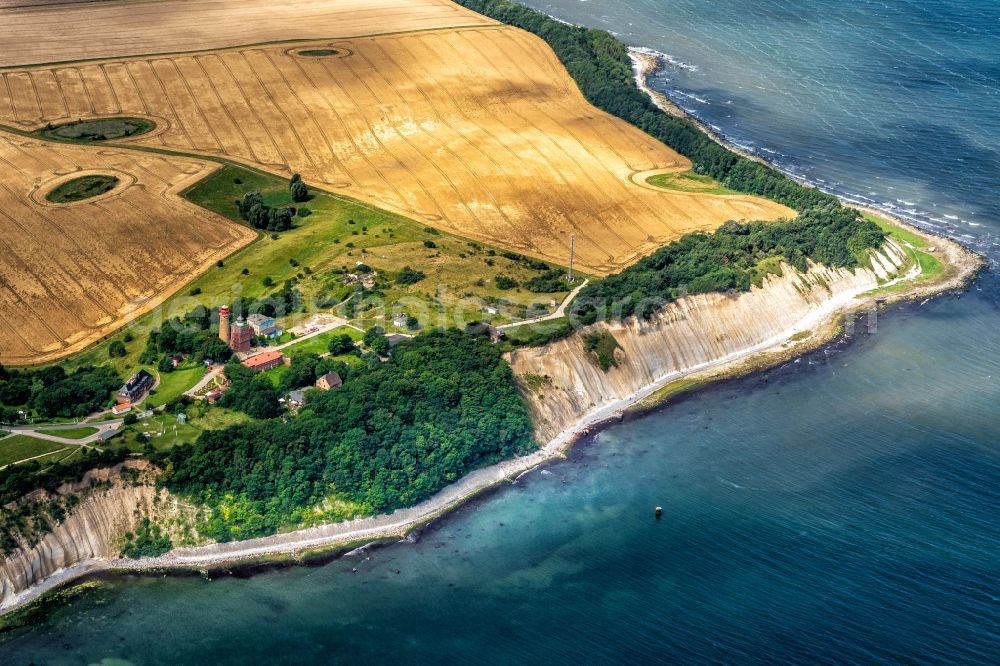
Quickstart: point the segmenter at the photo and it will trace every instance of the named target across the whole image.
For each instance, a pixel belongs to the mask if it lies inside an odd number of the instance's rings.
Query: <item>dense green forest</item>
[[[352,369],[353,374],[341,389],[310,393],[311,401],[298,418],[266,420],[202,434],[196,443],[167,453],[163,483],[173,491],[186,494],[215,508],[213,519],[205,529],[210,537],[226,540],[271,533],[284,524],[304,519],[310,509],[331,498],[361,513],[384,512],[421,501],[473,469],[534,449],[531,423],[499,348],[483,339],[453,331],[433,331],[397,345],[387,361]]]
[[[158,525],[152,524],[148,517],[143,517],[139,522],[134,532],[127,532],[123,539],[124,543],[120,553],[122,557],[135,558],[156,557],[171,550],[172,543],[168,536],[162,533],[161,529]]]
[[[18,410],[33,411],[43,418],[62,417],[82,417],[107,406],[111,391],[119,389],[123,381],[111,366],[82,367],[69,374],[60,366],[51,366],[36,370],[21,370],[7,369],[0,365],[0,423],[10,423],[18,421]]]
[[[883,232],[876,225],[858,216],[850,208],[831,207],[807,209],[794,220],[772,222],[726,223],[712,234],[696,233],[687,235],[618,273],[584,288],[572,306],[572,314],[585,324],[603,318],[617,319],[635,315],[647,318],[657,309],[681,295],[732,290],[746,291],[754,284],[759,284],[767,272],[777,272],[780,258],[802,271],[806,270],[808,260],[826,265],[851,268],[858,266],[865,249],[880,246]]]

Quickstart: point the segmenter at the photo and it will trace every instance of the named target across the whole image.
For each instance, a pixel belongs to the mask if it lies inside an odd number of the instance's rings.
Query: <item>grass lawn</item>
[[[13,435],[0,440],[0,467],[19,462],[35,457],[62,451],[69,447],[65,445],[38,439],[25,435]]]
[[[517,327],[505,330],[507,347],[525,345],[533,346],[544,344],[551,339],[562,337],[573,322],[566,316],[560,318]]]
[[[252,421],[252,418],[241,412],[216,406],[194,405],[188,410],[189,424],[201,430],[218,430]]]
[[[157,413],[125,428],[120,436],[114,440],[117,446],[124,446],[130,450],[138,452],[143,450],[145,443],[139,436],[143,433],[150,433],[150,441],[157,450],[166,450],[175,446],[192,443],[206,430],[217,430],[252,421],[250,417],[242,413],[216,406],[211,406],[203,402],[197,402],[186,407],[187,423],[181,424],[174,413]]]
[[[728,189],[707,175],[701,175],[691,170],[685,172],[677,173],[658,174],[648,177],[646,182],[651,185],[665,189],[686,192],[721,195],[739,195],[743,193]]]
[[[155,391],[151,393],[143,403],[143,407],[152,408],[165,404],[171,400],[176,398],[197,384],[205,375],[205,368],[200,365],[186,368],[182,367],[171,372],[159,372],[160,382]],[[158,371],[151,368],[146,368],[155,375]]]
[[[289,346],[282,350],[286,355],[291,356],[302,354],[315,354],[319,355],[327,353],[330,341],[335,337],[345,334],[349,335],[356,342],[361,340],[364,334],[356,329],[344,326],[323,333]]]
[[[69,450],[54,453],[41,459],[42,461],[65,464],[70,463],[83,456],[85,448],[73,446],[75,447],[69,447]]]
[[[351,295],[356,287],[345,283],[344,273],[356,271],[356,263],[362,262],[378,272],[377,285],[384,301],[390,304],[404,300],[398,309],[410,311],[425,325],[438,325],[440,304],[448,316],[464,321],[482,318],[482,308],[491,301],[510,301],[511,318],[519,318],[521,309],[532,303],[559,300],[569,291],[553,294],[535,294],[520,288],[501,290],[494,285],[497,275],[505,275],[521,283],[539,274],[538,270],[503,257],[498,250],[436,231],[407,218],[334,195],[316,192],[310,201],[296,205],[289,197],[287,180],[240,167],[227,166],[185,193],[195,203],[238,221],[237,201],[247,191],[258,190],[268,205],[307,208],[310,214],[294,218],[296,229],[280,234],[276,240],[267,234],[192,285],[212,301],[231,298],[235,284],[243,296],[255,297],[273,292],[275,288],[262,285],[266,276],[277,286],[294,277],[301,279],[297,287],[310,299],[330,308]],[[405,266],[424,274],[426,278],[409,286],[394,281]],[[372,313],[367,308],[359,318],[392,320],[392,313]]]
[[[134,451],[141,451],[145,444],[138,436],[143,433],[148,433],[152,444],[158,450],[165,450],[183,444],[193,443],[201,433],[201,429],[195,427],[189,423],[182,424],[178,422],[175,414],[169,413],[156,413],[124,429],[121,439],[121,444]]]
[[[282,377],[290,371],[290,366],[284,365],[280,365],[276,367],[261,373],[261,376],[267,379],[271,383],[273,387],[277,388],[279,385]]]
[[[98,428],[94,427],[85,426],[83,427],[62,429],[44,430],[37,430],[41,434],[71,439],[83,439],[98,432]]]

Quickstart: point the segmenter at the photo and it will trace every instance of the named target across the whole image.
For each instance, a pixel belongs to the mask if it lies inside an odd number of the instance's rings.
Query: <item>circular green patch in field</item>
[[[309,49],[298,51],[298,55],[309,57],[321,57],[337,55],[338,51],[334,49]]]
[[[90,142],[121,139],[148,133],[155,128],[155,124],[148,120],[140,118],[104,118],[100,119],[84,120],[58,125],[49,125],[39,131],[42,137],[50,139],[80,142]]]
[[[740,193],[726,188],[709,176],[698,174],[690,170],[679,173],[665,173],[653,175],[646,179],[646,183],[656,187],[683,192],[693,193],[723,195],[734,195]]]
[[[59,185],[46,195],[46,199],[53,203],[71,203],[102,195],[114,189],[120,181],[117,177],[109,175],[87,175],[67,181]]]

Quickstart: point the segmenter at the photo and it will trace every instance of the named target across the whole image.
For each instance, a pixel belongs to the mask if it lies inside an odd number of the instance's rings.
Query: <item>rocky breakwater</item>
[[[110,468],[88,471],[80,483],[63,485],[54,493],[37,492],[21,501],[31,503],[34,515],[21,522],[36,523],[35,531],[41,536],[25,538],[23,528],[15,536],[20,545],[0,558],[0,612],[19,604],[27,593],[35,595],[60,582],[103,567],[106,562],[119,557],[125,534],[134,530],[141,519],[147,517],[166,528],[167,533],[176,538],[189,529],[193,512],[164,491],[158,491],[152,483],[153,469],[144,461],[134,461]],[[73,506],[53,525],[52,506]],[[6,511],[17,512],[18,506],[8,505]]]
[[[540,441],[551,440],[593,415],[633,399],[636,395],[689,374],[776,346],[821,324],[842,308],[849,307],[858,296],[876,288],[914,266],[906,251],[891,240],[872,256],[871,268],[835,269],[812,264],[804,274],[785,264],[780,275],[771,275],[748,292],[712,293],[687,296],[667,305],[645,321],[633,317],[622,321],[600,322],[544,347],[517,349],[511,353],[511,364],[528,397]],[[603,371],[584,342],[588,334],[612,335],[618,346],[614,353],[615,365]]]

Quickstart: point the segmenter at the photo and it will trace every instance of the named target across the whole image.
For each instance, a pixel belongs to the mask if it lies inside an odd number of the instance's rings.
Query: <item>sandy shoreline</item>
[[[776,364],[779,356],[798,356],[824,344],[836,335],[838,318],[875,302],[869,290],[860,288],[829,299],[781,333],[761,343],[708,362],[666,374],[629,397],[588,412],[536,452],[474,471],[423,503],[385,515],[314,527],[245,541],[176,549],[160,557],[140,560],[85,560],[59,571],[0,606],[0,616],[30,604],[55,589],[101,571],[139,572],[175,569],[212,569],[278,556],[295,557],[305,550],[332,549],[358,543],[405,537],[408,533],[454,510],[476,496],[548,462],[562,457],[578,439],[602,424],[619,420],[624,412],[645,402],[670,383],[696,376],[707,381],[721,379],[756,361],[759,367]],[[906,281],[913,282],[911,287],[883,297],[879,301],[899,301],[919,298],[963,287],[982,265],[982,259],[950,239],[938,237],[876,210],[865,210],[938,244],[941,257],[952,270],[939,281],[914,282],[921,275],[918,263],[906,275],[881,285],[880,289]],[[656,56],[631,50],[636,67],[636,81],[667,114],[688,116],[661,94],[649,89],[645,78],[660,66]],[[789,348],[790,338],[804,331],[822,331]],[[729,149],[735,149],[695,120],[705,133]],[[764,160],[737,150],[751,159]]]

